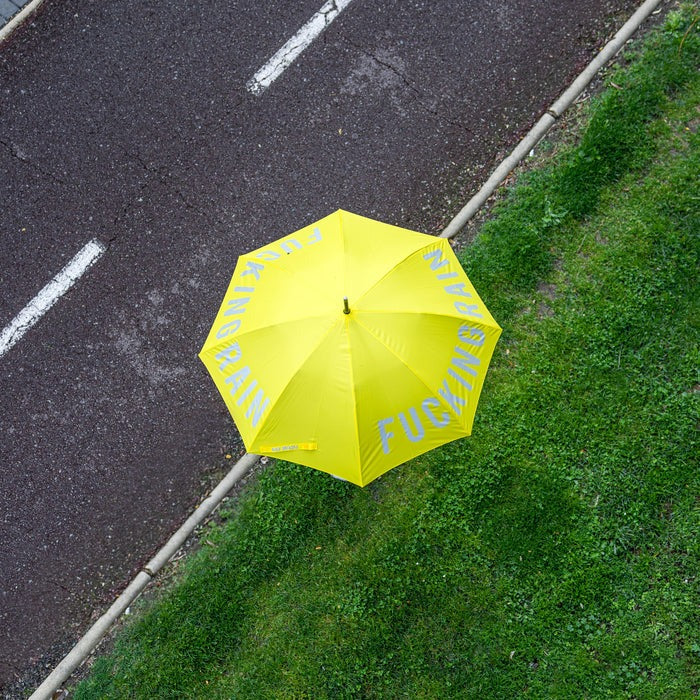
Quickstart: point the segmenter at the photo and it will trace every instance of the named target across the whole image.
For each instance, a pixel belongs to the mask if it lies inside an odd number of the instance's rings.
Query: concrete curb
[[[583,91],[602,67],[606,65],[620,50],[645,20],[663,0],[646,0],[558,99],[550,107],[510,154],[500,163],[486,182],[450,222],[439,237],[451,239],[469,222],[509,174],[537,144]]]
[[[43,0],[32,0],[26,5],[5,24],[0,30],[0,44],[2,44],[12,33],[15,29],[23,23],[34,13],[35,13],[43,2]]]
[[[148,563],[110,607],[94,624],[35,691],[29,700],[50,700],[54,694],[96,647],[112,625],[138,596],[207,516],[212,513],[231,489],[258,462],[258,455],[245,454],[155,556]],[[439,236],[452,239],[475,214],[507,176],[533,148],[591,81],[597,72],[613,58],[643,22],[663,0],[646,0],[571,85],[540,119],[513,151],[497,168],[478,192],[453,219]],[[19,24],[44,1],[34,0],[10,22]],[[0,33],[0,42],[10,33],[4,34],[9,24]]]
[[[211,514],[237,482],[256,464],[259,458],[257,455],[246,454],[235,464],[229,472],[167,542],[136,576],[110,607],[92,626],[35,691],[31,696],[31,700],[50,700],[54,694],[95,648],[113,624],[140,594],[207,516]]]

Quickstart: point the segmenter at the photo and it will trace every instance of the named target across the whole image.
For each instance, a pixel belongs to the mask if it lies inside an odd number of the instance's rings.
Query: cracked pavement
[[[4,327],[91,237],[108,246],[104,256],[0,362],[0,685],[11,698],[22,685],[39,681],[88,627],[94,610],[102,611],[192,510],[211,482],[242,450],[232,422],[196,356],[240,255],[340,208],[418,230],[437,234],[490,172],[499,154],[507,152],[638,4],[630,0],[556,0],[493,0],[480,3],[354,0],[290,68],[260,96],[249,94],[245,82],[317,10],[319,2],[282,3],[133,1],[45,0],[38,15],[0,47],[0,327]]]

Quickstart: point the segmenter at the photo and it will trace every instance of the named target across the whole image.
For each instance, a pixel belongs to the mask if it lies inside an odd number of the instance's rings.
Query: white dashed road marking
[[[246,85],[247,89],[256,96],[261,93],[293,63],[296,59],[328,26],[353,0],[329,0],[312,17],[278,52],[273,55],[263,67],[259,69]]]
[[[24,308],[0,334],[0,358],[4,355],[56,302],[64,294],[68,291],[93,263],[97,261],[107,249],[100,241],[93,239],[84,246],[73,258]]]

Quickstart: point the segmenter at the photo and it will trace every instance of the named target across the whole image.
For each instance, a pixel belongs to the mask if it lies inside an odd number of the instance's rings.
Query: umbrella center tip
[[[345,314],[349,314],[350,310],[349,306],[348,299],[349,298],[345,297],[343,299],[343,313]]]

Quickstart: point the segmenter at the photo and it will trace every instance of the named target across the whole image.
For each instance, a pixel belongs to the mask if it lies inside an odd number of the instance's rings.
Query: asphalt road
[[[206,0],[202,2],[47,0],[36,17],[0,47],[0,329],[11,322],[28,301],[93,237],[107,245],[106,253],[0,361],[0,689],[42,676],[89,626],[92,611],[103,608],[202,498],[207,477],[242,451],[231,422],[197,355],[239,255],[340,208],[436,234],[505,153],[639,4],[631,0],[504,0],[423,2],[354,0],[288,70],[261,95],[245,89],[251,77],[321,6],[322,0],[283,3]]]

